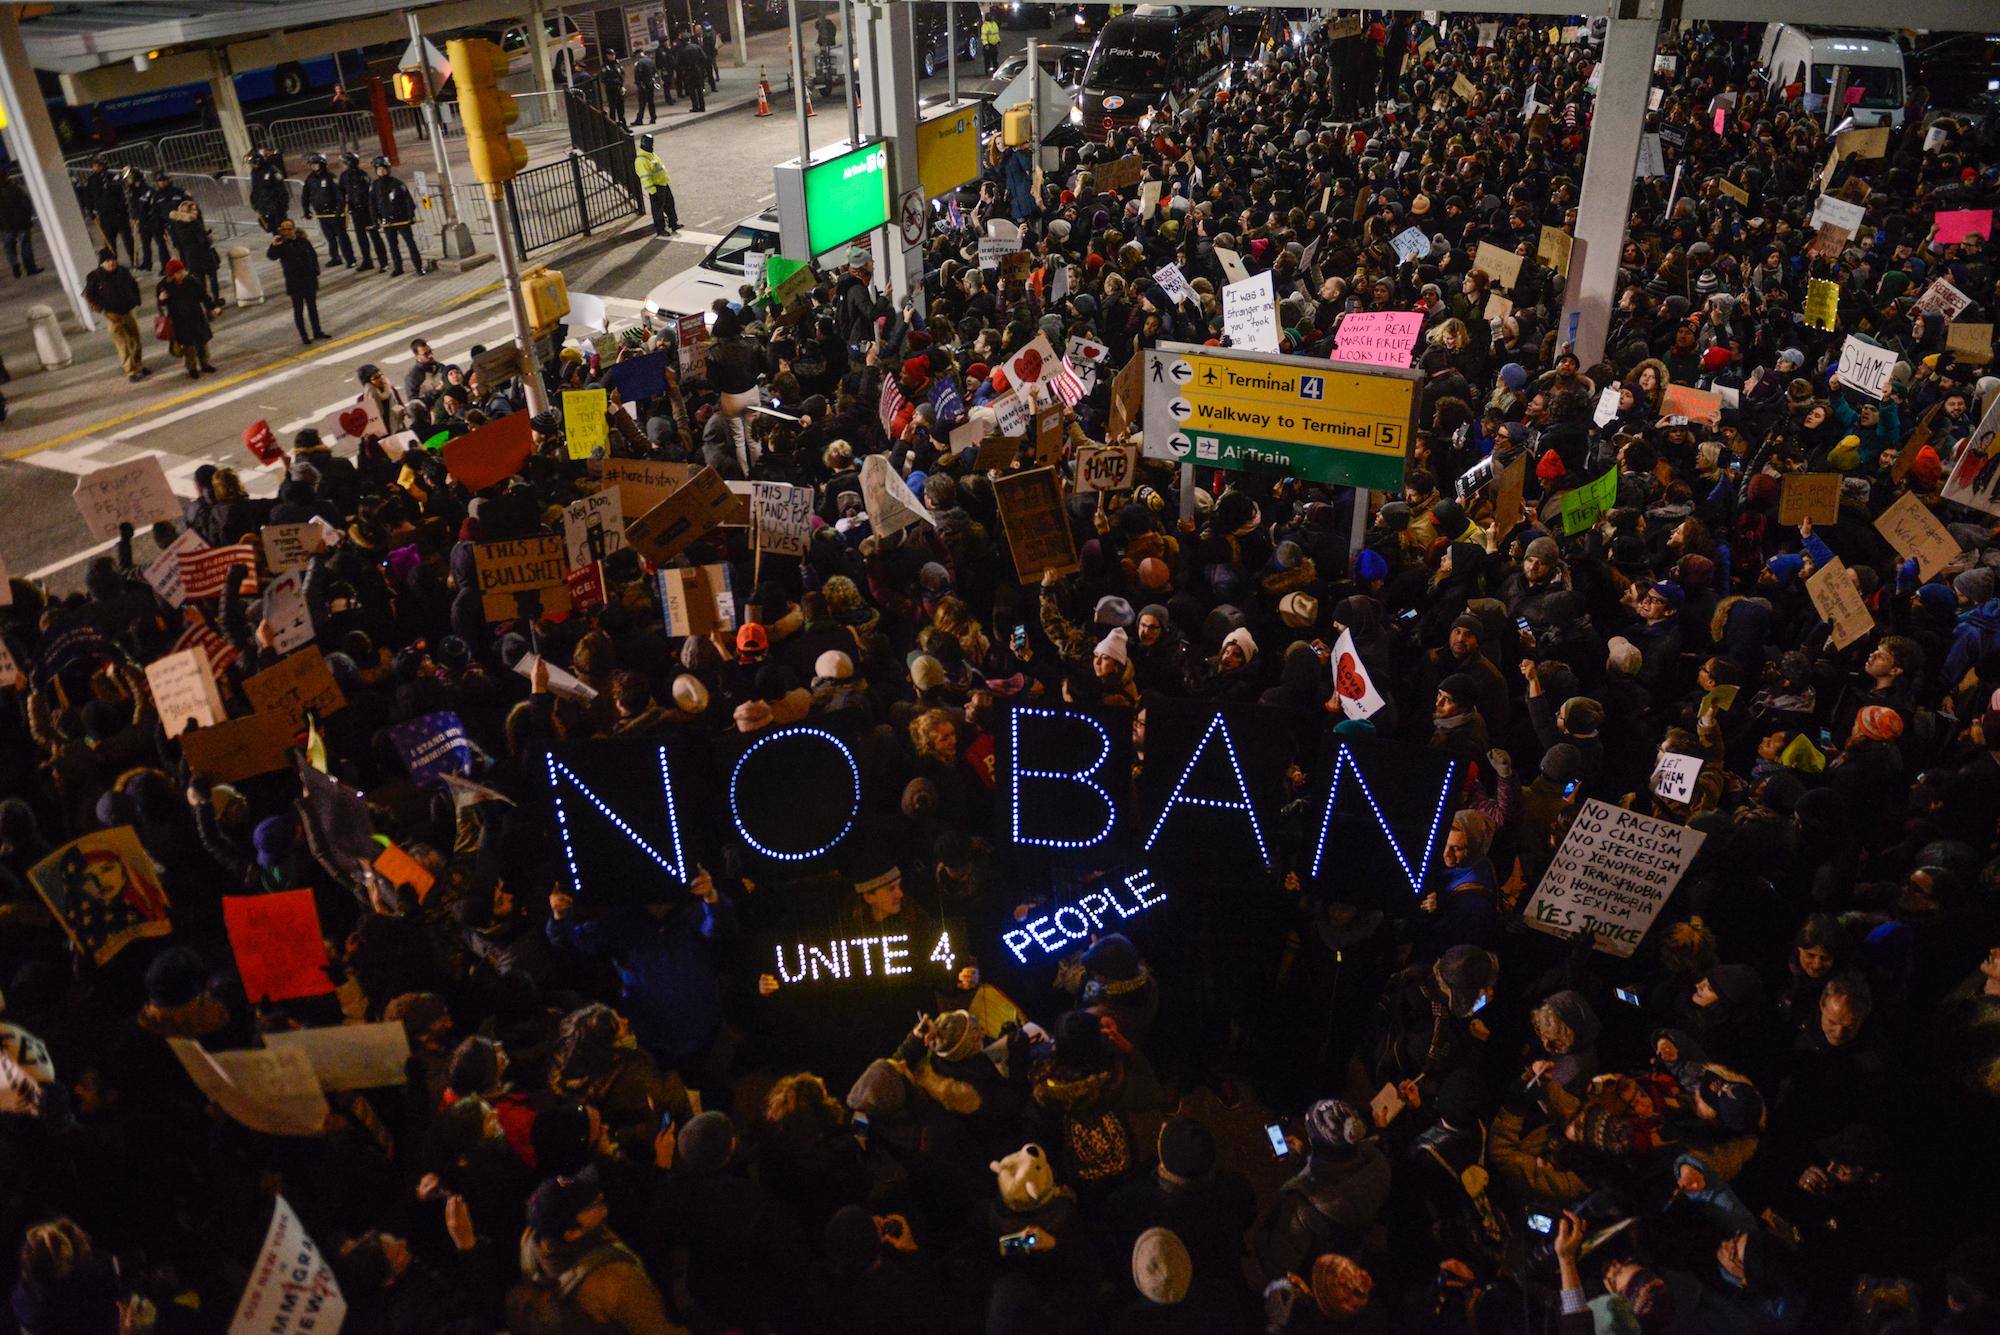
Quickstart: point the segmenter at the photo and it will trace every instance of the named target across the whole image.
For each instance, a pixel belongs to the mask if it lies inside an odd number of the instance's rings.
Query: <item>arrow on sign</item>
[[[1185,384],[1192,378],[1193,370],[1191,363],[1184,360],[1175,361],[1170,370],[1170,374],[1177,383]]]
[[[1176,453],[1185,453],[1192,449],[1192,443],[1186,435],[1181,433],[1176,433],[1170,439],[1169,444]]]
[[[1174,398],[1168,406],[1169,414],[1177,421],[1185,421],[1191,416],[1194,410],[1191,404],[1184,399]]]

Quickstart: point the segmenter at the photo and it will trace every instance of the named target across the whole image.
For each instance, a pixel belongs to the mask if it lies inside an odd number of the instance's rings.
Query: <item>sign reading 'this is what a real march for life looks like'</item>
[[[1363,368],[1306,358],[1164,343],[1145,356],[1144,454],[1149,458],[1232,470],[1269,465],[1308,481],[1390,490],[1401,488],[1422,374],[1389,368]]]

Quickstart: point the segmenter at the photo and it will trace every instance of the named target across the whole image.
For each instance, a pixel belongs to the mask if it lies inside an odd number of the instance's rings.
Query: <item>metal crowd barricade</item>
[[[89,171],[93,159],[102,159],[113,170],[129,166],[151,177],[161,169],[161,160],[155,140],[141,140],[68,156],[63,160],[72,177]]]
[[[377,145],[374,117],[367,112],[348,112],[274,120],[264,127],[265,146],[283,154],[289,167],[301,164],[306,155],[317,152],[334,160],[342,151],[353,151],[365,157],[373,157]]]
[[[223,173],[238,165],[231,162],[229,149],[223,132],[218,129],[183,132],[164,136],[157,141],[158,169],[174,175]]]

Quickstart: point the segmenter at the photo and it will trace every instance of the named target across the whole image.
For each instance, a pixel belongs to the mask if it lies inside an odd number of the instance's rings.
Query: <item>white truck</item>
[[[1775,93],[1798,84],[1810,110],[1823,115],[1828,98],[1836,99],[1836,122],[1851,116],[1854,127],[1901,126],[1907,92],[1904,54],[1895,36],[1889,31],[1839,27],[1810,27],[1781,23],[1768,24],[1760,51],[1759,72]]]

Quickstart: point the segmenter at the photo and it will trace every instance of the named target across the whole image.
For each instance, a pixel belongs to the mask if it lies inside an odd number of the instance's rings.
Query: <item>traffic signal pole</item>
[[[405,10],[405,17],[425,89],[424,106],[426,123],[439,173],[445,220],[440,243],[449,258],[462,259],[473,253],[469,229],[457,216],[455,193],[437,97],[439,90],[425,53],[425,44],[416,10]]]
[[[515,242],[504,205],[504,184],[485,184],[484,189],[489,203],[503,287],[507,296],[529,414],[537,414],[549,409],[548,399],[539,369],[539,359],[521,287],[519,262],[515,250]]]

